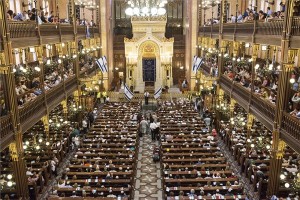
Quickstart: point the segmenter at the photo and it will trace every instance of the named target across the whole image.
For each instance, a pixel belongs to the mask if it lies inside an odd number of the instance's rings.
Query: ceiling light
[[[133,11],[134,15],[139,15],[140,11],[139,8],[135,7],[134,9],[133,7]]]
[[[10,174],[8,174],[7,177],[7,179],[11,180],[12,179],[12,175]]]
[[[129,7],[125,10],[125,14],[131,16],[135,13],[134,12],[132,8],[130,7]]]
[[[148,7],[144,7],[143,9],[142,7],[142,11],[145,15],[146,14],[149,12],[149,8]]]
[[[13,185],[12,181],[8,181],[7,184],[8,187],[11,187]]]
[[[165,15],[166,13],[166,9],[164,8],[159,8],[158,11],[158,15]]]
[[[151,14],[153,15],[157,15],[158,11],[159,10],[155,7],[154,6],[151,10]]]

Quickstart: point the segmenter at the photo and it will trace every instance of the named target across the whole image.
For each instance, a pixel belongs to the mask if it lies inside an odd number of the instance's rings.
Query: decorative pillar
[[[12,50],[10,38],[10,33],[8,29],[6,13],[6,2],[2,0],[0,3],[0,22],[2,25],[0,32],[0,39],[2,43],[0,43],[2,52],[0,52],[0,62],[1,60],[0,74],[2,74],[5,82],[4,87],[4,94],[6,102],[7,107],[11,115],[11,120],[13,128],[14,136],[14,141],[10,145],[10,150],[12,158],[13,168],[15,178],[16,182],[16,192],[18,197],[24,199],[28,199],[29,195],[28,188],[28,182],[26,174],[23,145],[22,138],[22,131],[20,125],[19,111],[17,105],[17,99],[15,91],[15,83],[13,71],[11,66],[13,62]]]
[[[68,99],[64,100],[61,102],[62,108],[63,106],[63,110],[64,120],[67,121],[68,119],[68,109],[67,104],[67,100]]]
[[[272,195],[276,195],[279,189],[280,181],[280,174],[282,166],[282,160],[286,144],[283,140],[279,139],[279,132],[276,130],[274,130],[273,133],[273,140],[270,165],[269,177],[267,193],[267,196],[271,197]]]
[[[260,45],[258,44],[253,44],[252,49],[252,66],[251,77],[252,75],[251,82],[251,93],[255,92],[254,91],[254,81],[256,77],[256,69],[255,71],[256,62],[258,55]]]
[[[254,120],[254,115],[250,113],[248,113],[247,120],[247,139],[249,139],[251,135],[251,130],[253,126]]]
[[[49,123],[49,115],[48,114],[46,115],[41,118],[41,120],[43,123],[44,127],[44,131],[46,135],[47,140],[48,142],[50,138],[49,137],[49,132],[50,128]]]
[[[230,100],[230,118],[233,118],[234,116],[234,110],[236,102],[232,97]]]

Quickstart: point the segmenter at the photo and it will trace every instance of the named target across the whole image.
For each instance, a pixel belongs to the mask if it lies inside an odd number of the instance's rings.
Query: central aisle
[[[162,196],[162,184],[161,169],[160,162],[154,163],[152,159],[153,151],[153,146],[158,145],[158,141],[152,143],[150,134],[147,134],[140,138],[139,143],[139,150],[137,164],[137,172],[135,177],[134,194],[134,200],[159,200],[164,199]]]

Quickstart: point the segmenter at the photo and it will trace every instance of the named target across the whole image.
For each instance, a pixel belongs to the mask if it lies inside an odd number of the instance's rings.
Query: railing
[[[63,100],[58,98],[58,97],[63,94],[64,94],[64,89],[63,82],[62,82],[56,86],[53,88],[52,88],[46,92],[47,96],[47,103],[48,105],[52,104],[56,104],[57,101],[61,102],[59,101]]]
[[[205,74],[207,75],[211,75],[211,67],[206,64],[202,64],[202,68]]]
[[[10,21],[8,24],[9,29],[10,33],[10,38],[16,38],[33,37],[37,37],[38,35],[36,27],[36,23],[34,22],[18,22]]]
[[[60,27],[59,25],[62,34],[65,35],[73,35],[74,33],[74,29],[73,25],[67,24],[60,24]]]
[[[48,36],[53,36],[58,35],[60,34],[59,25],[60,24],[56,24],[47,23],[39,25],[40,33],[40,34],[42,37],[45,36],[43,37]]]
[[[295,117],[292,116],[288,113],[284,112],[283,114],[283,118],[281,126],[281,138],[292,148],[299,153],[300,153],[300,120]]]
[[[292,26],[291,35],[298,36],[300,36],[300,18],[293,18],[292,22]]]
[[[269,101],[263,99],[256,94],[254,94],[252,95],[251,104],[251,108],[252,106],[255,110],[264,115],[265,118],[270,120],[270,122],[273,122],[275,118],[275,108],[276,106],[270,102],[267,102]]]
[[[220,78],[220,84],[222,88],[226,93],[230,94],[231,92],[232,84],[232,80],[231,80],[227,77],[224,75],[223,74]]]
[[[239,98],[242,104],[244,105],[242,105],[246,110],[249,102],[250,94],[250,90],[248,90],[240,84],[235,82],[233,86],[232,95],[237,98]]]
[[[288,133],[292,136],[297,140],[300,140],[300,120],[295,117],[292,116],[288,113],[284,112],[283,116],[282,125],[282,129]],[[300,146],[300,143],[299,144]]]
[[[7,136],[7,135],[12,134],[13,129],[11,121],[11,115],[7,115],[7,116],[0,117],[0,138],[1,140]]]
[[[226,35],[240,34],[251,35],[254,33],[261,35],[281,35],[283,31],[284,21],[281,19],[277,19],[275,20],[271,20],[267,22],[263,21],[253,21],[241,23],[227,23],[223,24],[223,34]],[[214,24],[211,29],[211,25],[205,26],[201,26],[199,29],[199,33],[203,35],[214,34],[218,34],[219,32],[219,24]],[[292,29],[292,35],[300,35],[300,18],[293,18]]]
[[[45,95],[41,94],[32,101],[33,102],[27,103],[24,105],[25,106],[19,109],[20,123],[24,123],[25,121],[31,117],[35,117],[35,114],[40,112],[40,110],[43,106],[44,108],[44,96]]]
[[[86,36],[86,26],[77,26],[77,35],[80,36]]]
[[[77,80],[75,76],[73,76],[71,77],[66,80],[65,81],[65,90],[68,91],[72,89],[73,87],[77,86]]]

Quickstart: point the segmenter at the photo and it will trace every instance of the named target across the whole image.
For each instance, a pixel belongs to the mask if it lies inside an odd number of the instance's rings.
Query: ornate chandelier
[[[135,16],[133,15],[140,16],[154,16],[165,15],[166,13],[165,5],[169,2],[166,0],[129,0],[127,2],[129,6],[125,11],[125,14],[131,16]]]

